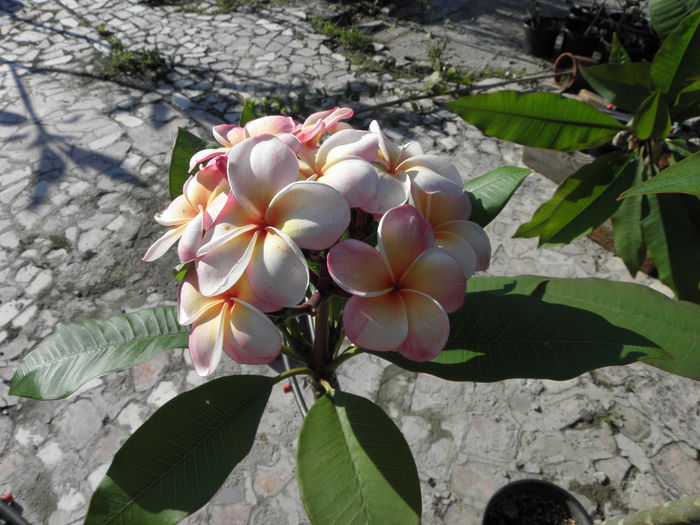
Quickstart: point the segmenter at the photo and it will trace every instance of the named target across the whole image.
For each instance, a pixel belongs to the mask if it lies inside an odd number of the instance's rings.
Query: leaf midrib
[[[563,125],[572,125],[580,127],[594,128],[598,129],[619,130],[625,127],[621,125],[617,127],[600,123],[586,123],[575,121],[568,121],[553,119],[555,118],[536,116],[524,115],[520,113],[501,111],[503,110],[486,109],[474,106],[470,106],[468,109],[496,114],[505,116],[514,117],[538,121],[543,121],[549,123],[553,123]]]

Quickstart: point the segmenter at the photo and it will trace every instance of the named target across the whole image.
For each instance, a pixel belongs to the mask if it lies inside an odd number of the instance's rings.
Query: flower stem
[[[279,374],[274,380],[275,384],[280,382],[290,377],[298,375],[306,375],[313,376],[314,372],[310,368],[304,367],[298,367],[300,368],[295,368],[287,370]]]
[[[339,356],[330,363],[326,369],[327,371],[332,372],[336,370],[340,365],[349,359],[365,351],[357,347],[352,347]]]
[[[328,349],[329,329],[328,325],[329,317],[329,300],[324,300],[317,306],[317,314],[315,318],[315,327],[313,353],[313,369],[319,378],[323,373],[330,358]]]

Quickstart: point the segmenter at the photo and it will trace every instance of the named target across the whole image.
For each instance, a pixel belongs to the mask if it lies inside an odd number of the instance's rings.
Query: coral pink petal
[[[399,284],[400,289],[409,289],[421,292],[438,301],[447,313],[455,311],[462,305],[466,289],[466,279],[458,262],[450,253],[445,250],[437,248],[433,248],[422,253],[415,261],[403,276]]]
[[[261,135],[246,140],[232,148],[229,154],[228,167],[228,176],[231,189],[239,203],[253,215],[262,217],[274,195],[286,186],[298,179],[299,164],[295,155],[282,141],[272,135]]]
[[[261,232],[248,230],[218,247],[207,252],[195,261],[196,270],[199,277],[199,284],[201,293],[206,296],[219,295],[235,284],[242,275],[250,261]]]
[[[179,226],[188,221],[197,214],[197,209],[192,207],[185,195],[180,195],[171,202],[166,209],[156,214],[155,219],[161,225],[170,227],[175,226]]]
[[[277,194],[271,202],[265,217],[266,223],[278,229],[295,241],[298,246],[305,249],[318,250],[326,249],[338,240],[350,223],[350,210],[344,197],[334,189],[318,182],[304,181],[291,184]]]
[[[294,154],[298,154],[302,148],[302,144],[298,138],[294,135],[286,133],[280,134],[275,136],[284,143]]]
[[[370,203],[362,207],[363,211],[373,214],[383,214],[391,208],[404,204],[408,199],[410,188],[410,181],[405,174],[398,174],[395,176],[387,173],[383,170],[377,168],[377,173],[379,177],[375,196]]]
[[[250,137],[265,134],[275,135],[282,134],[293,134],[295,128],[295,124],[293,118],[282,116],[266,116],[251,121],[246,124],[244,128],[247,137]]]
[[[350,129],[337,132],[327,139],[321,146],[317,157],[323,159],[324,171],[329,166],[341,160],[351,156],[359,157],[368,161],[373,161],[377,158],[378,146],[378,140],[376,134],[367,131],[359,130]]]
[[[391,292],[377,297],[363,297],[353,296],[346,303],[343,315],[343,324],[347,337],[356,345],[366,349],[380,351],[387,351],[396,349],[404,342],[408,334],[408,319],[405,306],[399,293]]]
[[[229,130],[226,136],[228,142],[233,146],[238,144],[247,138],[245,132],[244,127],[236,126]]]
[[[450,253],[458,262],[464,276],[468,278],[476,271],[477,263],[477,258],[475,252],[470,243],[458,235],[445,231],[436,231],[436,245]]]
[[[221,297],[205,297],[199,291],[196,271],[190,270],[181,283],[178,299],[178,322],[182,325],[192,324],[196,318],[203,314],[206,310],[224,302]]]
[[[203,222],[204,229],[208,230],[214,226],[221,213],[224,209],[229,197],[226,193],[219,193],[214,199],[209,202],[205,210],[205,214]]]
[[[188,224],[183,224],[182,226],[169,230],[151,245],[142,259],[145,262],[151,262],[158,259],[167,252],[169,248],[173,246],[182,235]]]
[[[366,244],[354,239],[347,239],[332,247],[329,251],[327,260],[329,272],[334,280],[345,290],[353,294],[367,297],[381,295],[392,289],[394,284],[381,255],[377,250]]]
[[[253,306],[263,312],[272,312],[277,311],[283,308],[283,306],[279,304],[262,301],[253,291],[246,273],[244,272],[240,279],[235,284],[231,291],[236,298]]]
[[[241,300],[235,300],[224,336],[224,350],[231,358],[240,363],[253,365],[258,364],[265,364],[272,361],[279,355],[283,341],[280,332],[268,317],[259,310]]]
[[[471,213],[471,203],[467,193],[463,191],[457,194],[435,193],[428,194],[414,187],[411,190],[412,201],[421,214],[423,215],[434,228],[438,228],[441,224],[455,220],[466,220]]]
[[[332,187],[343,195],[351,208],[364,207],[370,204],[376,197],[379,178],[375,167],[364,159],[355,157],[344,159],[334,164],[329,168],[324,169],[323,174],[317,181]]]
[[[474,222],[460,220],[443,224],[440,228],[440,231],[449,232],[459,236],[469,243],[474,251],[476,256],[476,271],[481,271],[485,270],[489,267],[491,255],[491,246],[490,241],[483,228]]]
[[[202,243],[203,229],[204,211],[202,210],[188,223],[182,234],[178,247],[178,255],[181,263],[186,263],[194,260],[196,254]]]
[[[463,183],[458,171],[450,161],[443,157],[432,155],[418,155],[410,158],[402,162],[397,168],[397,172],[406,172],[411,179],[412,183],[422,191],[429,193],[439,192],[453,194],[460,194],[463,190]]]
[[[225,147],[231,147],[233,144],[229,141],[227,136],[230,131],[238,127],[234,125],[218,125],[213,127],[212,132],[215,140]]]
[[[448,316],[436,300],[420,292],[402,291],[400,294],[405,304],[408,320],[408,332],[405,342],[397,348],[400,354],[408,359],[419,362],[429,361],[437,356],[443,349],[447,341],[450,329]]]
[[[228,307],[224,305],[223,307],[209,309],[205,312],[193,323],[189,338],[189,353],[196,372],[200,376],[204,377],[210,375],[218,365],[222,354],[224,338],[224,331],[228,321]]]
[[[263,240],[257,244],[246,273],[253,291],[258,298],[269,303],[278,304],[283,307],[294,306],[298,304],[304,296],[308,285],[309,277],[305,259],[297,245],[288,236],[272,227],[268,227]]]
[[[215,157],[226,154],[229,150],[229,148],[225,147],[224,148],[210,149],[201,150],[193,155],[190,160],[189,167],[189,172],[191,172],[197,165],[205,162]]]
[[[409,205],[404,205],[393,208],[386,212],[380,221],[378,227],[379,249],[386,259],[393,276],[397,282],[419,254],[430,248],[434,247],[434,235],[430,226],[424,218],[420,216],[414,207]]]

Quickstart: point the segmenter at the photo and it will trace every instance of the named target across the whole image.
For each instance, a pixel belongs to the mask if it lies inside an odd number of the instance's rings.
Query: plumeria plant
[[[392,420],[373,401],[341,390],[335,371],[362,354],[374,354],[405,369],[456,381],[496,381],[514,377],[566,379],[599,367],[642,361],[674,373],[700,380],[700,306],[670,299],[644,286],[591,279],[572,280],[537,277],[486,277],[473,275],[488,268],[492,246],[483,228],[498,214],[531,170],[508,166],[465,182],[448,158],[423,153],[418,143],[395,144],[374,120],[366,131],[349,126],[352,109],[335,107],[312,115],[302,123],[281,115],[243,120],[239,125],[219,125],[212,130],[217,144],[210,144],[181,129],[174,146],[169,178],[172,201],[155,219],[167,229],[142,258],[152,262],[177,245],[176,277],[181,281],[177,306],[162,306],[105,319],[59,325],[55,333],[25,357],[13,379],[11,393],[38,399],[62,399],[96,376],[138,364],[170,349],[187,348],[197,374],[210,376],[224,355],[242,364],[263,365],[281,358],[300,364],[279,374],[233,375],[212,380],[163,404],[121,447],[89,504],[85,524],[172,524],[205,505],[253,445],[260,420],[275,384],[307,375],[316,401],[304,416],[299,435],[296,468],[302,500],[312,524],[418,524],[421,518],[421,498],[418,472],[407,443]]]

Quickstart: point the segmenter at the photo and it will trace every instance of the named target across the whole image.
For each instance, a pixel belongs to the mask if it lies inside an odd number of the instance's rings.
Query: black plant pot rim
[[[489,525],[487,518],[491,510],[501,504],[502,500],[514,494],[523,493],[529,493],[552,499],[561,504],[567,508],[578,525],[592,525],[593,522],[590,516],[578,500],[569,492],[553,483],[544,480],[534,479],[523,479],[508,483],[495,492],[488,502],[484,511],[482,525]]]

